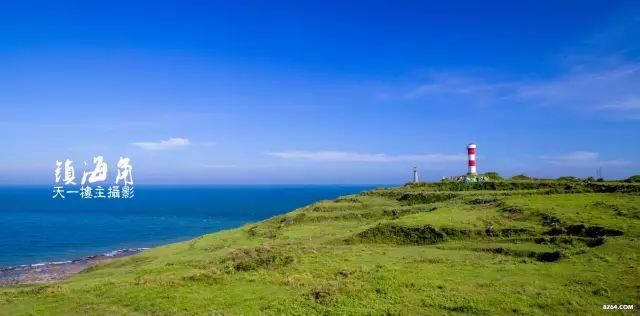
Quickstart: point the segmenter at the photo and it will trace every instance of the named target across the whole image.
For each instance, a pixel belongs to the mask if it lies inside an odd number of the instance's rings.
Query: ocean
[[[75,196],[64,199],[52,199],[52,187],[25,186],[21,187],[0,187],[0,268],[21,265],[70,260],[122,249],[151,247],[168,243],[186,240],[203,234],[241,226],[246,223],[259,221],[323,199],[329,199],[370,189],[375,186],[297,185],[263,185],[255,186],[136,186],[134,199],[115,199],[85,200]]]

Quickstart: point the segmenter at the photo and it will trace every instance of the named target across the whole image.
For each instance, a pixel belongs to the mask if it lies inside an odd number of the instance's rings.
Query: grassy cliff
[[[67,280],[55,283],[17,286],[0,289],[0,314],[232,314],[487,314],[598,314],[606,304],[640,304],[640,184],[606,183],[509,181],[471,184],[450,183],[409,185],[397,188],[373,190],[328,201],[322,201],[258,223],[148,250],[141,254],[102,263]]]

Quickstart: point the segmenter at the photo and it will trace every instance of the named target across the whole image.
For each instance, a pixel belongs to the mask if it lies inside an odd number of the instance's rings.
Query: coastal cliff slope
[[[109,315],[120,314],[188,315],[197,314],[246,315],[251,314],[509,314],[550,315],[601,313],[603,304],[640,304],[640,185],[608,182],[594,183],[575,181],[500,181],[470,184],[456,183],[419,183],[393,188],[371,190],[330,201],[321,201],[279,216],[231,230],[205,235],[189,241],[154,248],[137,255],[102,262],[64,281],[0,288],[0,315],[61,314]]]

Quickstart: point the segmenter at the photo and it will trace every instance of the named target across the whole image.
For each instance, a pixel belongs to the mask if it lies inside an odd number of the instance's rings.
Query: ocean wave
[[[73,263],[77,262],[88,261],[94,260],[102,258],[111,258],[134,254],[150,249],[146,247],[142,247],[138,248],[125,248],[98,254],[70,260],[61,261],[57,261],[43,262],[32,264],[19,265],[0,268],[0,272],[4,272],[20,270],[27,270],[27,269],[44,267],[64,265]]]

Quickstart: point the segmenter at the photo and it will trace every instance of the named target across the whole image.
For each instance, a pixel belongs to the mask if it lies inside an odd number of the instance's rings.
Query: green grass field
[[[187,315],[308,314],[408,314],[436,315],[475,314],[480,315],[513,314],[540,315],[638,314],[640,299],[640,185],[616,183],[506,181],[491,183],[465,184],[451,183],[409,185],[397,188],[373,190],[328,201],[322,201],[258,223],[148,250],[141,254],[104,262],[65,281],[46,284],[24,285],[0,289],[0,315],[60,314],[108,315],[119,314]],[[602,304],[635,304],[634,311],[602,311]]]

